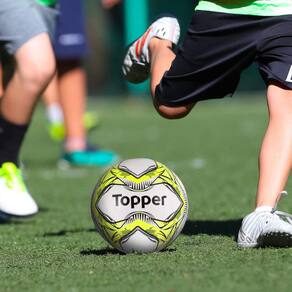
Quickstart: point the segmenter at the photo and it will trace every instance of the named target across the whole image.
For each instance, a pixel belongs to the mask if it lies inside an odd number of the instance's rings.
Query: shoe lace
[[[5,182],[6,186],[11,189],[18,189],[22,191],[26,191],[26,186],[25,186],[21,172],[21,171],[15,164],[8,162],[6,163],[4,163],[0,169],[0,177],[2,177]]]
[[[280,211],[274,211],[274,214],[278,215],[281,219],[292,225],[292,215],[288,213]]]
[[[275,214],[281,218],[279,219],[281,219],[288,223],[292,225],[292,215],[286,212],[276,210],[277,204],[276,206],[273,210],[272,213]],[[288,196],[288,192],[287,191],[283,191],[279,194],[279,198],[278,201],[280,200],[282,196]]]

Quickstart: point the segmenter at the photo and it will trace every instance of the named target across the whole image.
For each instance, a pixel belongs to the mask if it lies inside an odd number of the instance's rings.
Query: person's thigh
[[[41,33],[31,38],[26,42],[17,50],[15,54],[15,58],[17,65],[16,69],[22,77],[34,80],[40,79],[41,83],[45,83],[48,82],[48,79],[51,78],[55,70],[55,60],[53,50],[49,36],[47,33]]]
[[[287,127],[287,130],[292,131],[292,89],[287,88],[283,88],[279,83],[272,83],[268,86],[267,95],[267,99],[269,108],[269,112],[270,118],[281,121],[284,121]]]

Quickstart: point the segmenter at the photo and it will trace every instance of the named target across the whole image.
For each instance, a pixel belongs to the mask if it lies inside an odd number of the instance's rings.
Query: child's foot
[[[0,212],[6,215],[11,216],[23,217],[35,215],[38,211],[38,206],[29,193],[24,183],[21,171],[15,164],[8,162],[4,163],[0,169]]]
[[[82,151],[76,151],[64,153],[63,158],[62,156],[63,161],[73,166],[108,166],[113,164],[117,162],[118,158],[117,154],[111,151],[107,151],[99,149],[89,149],[89,148]]]
[[[88,133],[89,132],[95,130],[100,124],[100,118],[98,114],[94,112],[92,112],[88,111],[84,113],[83,118],[83,122],[84,126]]]
[[[283,212],[275,211],[260,210],[256,210],[248,215],[244,218],[238,235],[238,246],[246,248],[261,247],[292,247],[292,215]]]
[[[65,138],[65,130],[64,123],[62,122],[50,122],[48,126],[48,129],[49,135],[52,140],[56,142],[60,142],[64,140]],[[87,132],[93,131],[95,129],[99,126],[100,122],[99,118],[97,114],[93,112],[85,112],[84,116],[83,117],[83,124]]]
[[[64,140],[65,135],[65,131],[64,124],[62,123],[49,123],[48,128],[48,132],[51,139],[56,142],[60,142]]]
[[[150,42],[153,37],[157,37],[157,38],[171,41],[175,46],[178,42],[180,34],[180,27],[178,22],[176,18],[172,17],[161,17],[150,25],[150,26],[144,34],[130,45],[125,56],[122,68],[125,78],[130,82],[135,83],[139,83],[145,81],[149,76],[150,68],[149,64],[150,60],[148,47]]]

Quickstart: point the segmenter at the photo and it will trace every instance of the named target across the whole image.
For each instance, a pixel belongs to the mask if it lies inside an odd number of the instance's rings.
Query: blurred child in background
[[[84,8],[82,0],[59,0],[60,14],[57,22],[55,38],[54,39],[54,47],[57,63],[57,73],[43,95],[47,108],[47,114],[50,125],[50,135],[54,140],[61,141],[64,139],[64,152],[63,159],[73,165],[95,165],[97,166],[111,164],[116,160],[116,154],[110,151],[105,151],[89,145],[87,139],[87,131],[96,126],[97,121],[96,116],[85,112],[86,108],[87,87],[86,73],[82,64],[83,60],[88,54],[88,46],[86,34]],[[118,0],[103,0],[102,3],[106,8],[110,8],[119,2]]]

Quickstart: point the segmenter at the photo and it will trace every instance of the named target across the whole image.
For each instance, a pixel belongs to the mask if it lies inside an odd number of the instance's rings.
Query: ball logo
[[[152,204],[157,206],[162,205],[164,207],[167,196],[157,196],[151,197],[147,195],[137,196],[139,195],[133,195],[132,197],[126,196],[121,195],[123,194],[115,194],[111,196],[116,199],[115,200],[115,205],[118,207],[120,204],[126,206],[130,205],[131,209],[135,209],[135,207],[140,205],[143,210],[147,205]]]
[[[138,191],[129,189],[122,185],[114,185],[105,190],[97,203],[96,207],[112,222],[118,222],[123,220],[134,213],[140,213],[138,212],[148,213],[151,217],[161,221],[168,221],[178,213],[183,204],[181,199],[172,188],[165,184],[153,185],[148,191]]]

